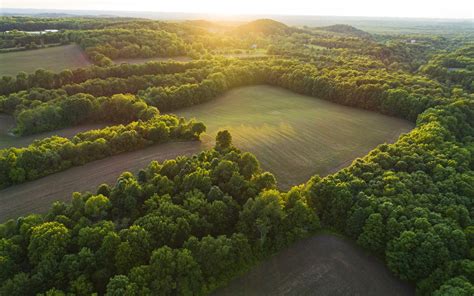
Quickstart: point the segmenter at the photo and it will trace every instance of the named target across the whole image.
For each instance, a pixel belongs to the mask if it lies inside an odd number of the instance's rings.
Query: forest
[[[99,159],[170,141],[199,140],[206,130],[206,122],[172,115],[174,111],[210,101],[232,89],[244,86],[266,84],[339,104],[405,119],[415,124],[415,128],[391,144],[381,144],[361,158],[327,176],[314,175],[311,179],[286,191],[280,190],[273,174],[263,169],[255,156],[234,146],[231,133],[224,129],[217,133],[214,147],[191,157],[180,156],[160,163],[154,161],[137,173],[123,172],[114,184],[103,184],[93,192],[74,192],[70,202],[55,202],[46,213],[28,213],[0,224],[0,295],[157,295],[208,295],[267,258],[297,241],[324,230],[342,235],[383,261],[396,277],[413,285],[417,295],[474,295],[474,54],[471,35],[372,34],[347,25],[316,27],[293,27],[267,19],[234,26],[204,21],[164,22],[144,19],[75,17],[62,18],[0,17],[0,31],[13,31],[0,37],[0,48],[21,48],[30,44],[77,43],[94,65],[56,72],[43,69],[0,78],[0,112],[13,116],[16,124],[11,132],[19,137],[93,122],[107,124],[106,128],[80,133],[71,138],[51,137],[37,140],[27,147],[13,147],[0,150],[0,188],[11,187]],[[139,64],[113,63],[118,58],[149,58],[190,56],[190,62],[152,61]],[[30,36],[19,31],[58,29],[58,33]],[[257,49],[265,49],[265,55],[234,57],[229,53],[252,53]]]

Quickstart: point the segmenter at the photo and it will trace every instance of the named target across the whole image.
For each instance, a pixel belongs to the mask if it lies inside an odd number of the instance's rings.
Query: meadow
[[[13,76],[22,71],[29,73],[33,72],[40,68],[57,72],[66,69],[70,69],[83,67],[91,64],[82,49],[78,45],[72,44],[70,45],[59,46],[41,49],[20,51],[4,53],[0,53],[0,76],[7,75],[11,75]]]
[[[288,189],[293,185],[305,182],[314,174],[326,175],[349,165],[356,157],[361,157],[381,143],[394,142],[401,133],[407,132],[413,128],[413,124],[407,121],[373,112],[347,107],[311,97],[302,95],[276,87],[259,85],[235,89],[216,99],[206,103],[176,111],[177,115],[187,118],[193,118],[205,122],[208,131],[200,137],[206,148],[214,145],[214,138],[218,130],[228,129],[232,135],[234,145],[243,150],[251,152],[257,156],[263,168],[276,175],[280,189]]]

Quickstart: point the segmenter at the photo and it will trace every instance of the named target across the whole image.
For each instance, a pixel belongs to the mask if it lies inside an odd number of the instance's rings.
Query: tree
[[[448,258],[448,251],[439,236],[430,232],[423,232],[403,231],[399,237],[389,243],[386,252],[387,263],[390,268],[403,279],[408,280],[419,280],[426,277],[436,268],[444,263]]]
[[[222,150],[226,149],[230,147],[232,143],[232,137],[230,133],[226,130],[221,130],[223,131],[219,131],[216,136],[216,149],[218,150]]]
[[[97,218],[106,217],[107,213],[107,212],[111,206],[111,203],[109,199],[105,196],[101,194],[93,196],[92,196],[88,198],[85,204],[85,213],[91,217],[93,218]]]
[[[44,260],[59,260],[65,253],[70,240],[70,234],[68,229],[63,224],[56,222],[46,222],[32,228],[30,242],[28,246],[28,257],[33,264],[38,264]]]
[[[159,291],[164,295],[190,295],[201,294],[202,284],[202,275],[199,266],[193,258],[190,251],[186,249],[172,249],[166,246],[153,251],[150,261],[150,265],[139,267],[133,270],[129,276],[131,282],[136,284],[141,291]]]
[[[253,241],[259,242],[259,246],[266,247],[276,246],[276,240],[280,234],[281,226],[284,217],[284,213],[281,206],[280,193],[275,190],[269,190],[261,193],[254,199],[249,199],[245,204],[240,214],[238,228],[239,230]]]
[[[385,249],[385,233],[386,233],[382,217],[380,213],[370,214],[363,228],[363,231],[359,237],[357,241],[360,245],[378,254],[382,254]]]
[[[109,296],[127,296],[138,295],[135,290],[133,286],[127,276],[123,275],[116,275],[111,279],[107,285],[107,291],[106,295]]]
[[[447,281],[437,290],[432,294],[435,296],[456,295],[457,296],[466,296],[473,295],[474,293],[474,285],[467,280],[466,278],[462,277],[456,277]]]

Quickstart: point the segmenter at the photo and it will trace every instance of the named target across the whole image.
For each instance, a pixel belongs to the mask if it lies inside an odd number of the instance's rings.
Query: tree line
[[[108,66],[112,64],[112,60],[122,58],[132,58],[165,57],[184,55],[186,52],[185,42],[175,34],[160,30],[134,29],[135,30],[123,29],[106,29],[100,30],[68,31],[68,36],[69,40],[76,42],[84,49],[93,63],[99,66]]]
[[[7,33],[5,32],[0,35],[0,46],[1,52],[21,50],[22,49],[33,49],[43,47],[49,45],[68,44],[69,40],[60,32],[47,32],[39,34],[32,34],[14,30]]]
[[[185,71],[189,69],[196,69],[204,67],[210,63],[204,60],[199,61],[192,61],[187,63],[170,61],[166,62],[149,62],[142,64],[130,64],[126,63],[104,67],[92,66],[74,69],[67,69],[57,73],[48,70],[40,69],[30,74],[23,72],[18,73],[16,77],[8,76],[1,77],[0,82],[0,95],[6,95],[24,90],[28,90],[34,88],[40,88],[51,89],[60,88],[68,84],[79,84],[91,79],[103,79],[115,77],[118,78],[126,78],[130,76],[159,75],[157,74],[171,74]]]
[[[144,102],[132,95],[122,95],[122,93],[136,93],[140,89],[153,86],[178,85],[198,82],[208,71],[204,69],[191,69],[183,73],[150,75],[124,78],[92,79],[80,84],[68,84],[59,89],[50,90],[42,89],[33,89],[12,94],[0,99],[0,111],[14,115],[16,123],[15,134],[24,135],[54,130],[68,126],[72,126],[88,122],[127,123],[131,121],[140,119],[145,120],[150,119],[158,111],[154,107],[150,107]],[[117,113],[117,109],[122,111]]]
[[[112,124],[124,124],[140,120],[146,121],[151,119],[159,113],[158,109],[149,106],[142,102],[132,95],[115,95],[111,97],[106,97],[96,98],[90,95],[79,94],[77,95],[69,96],[62,100],[52,103],[46,103],[30,109],[23,110],[15,116],[15,121],[16,125],[13,131],[16,134],[22,136],[60,129],[69,126],[73,126],[88,123],[100,122]]]
[[[70,139],[55,136],[37,141],[25,148],[9,148],[0,150],[0,188],[32,180],[95,160],[100,159],[128,151],[132,151],[158,143],[162,143],[173,140],[196,140],[205,129],[205,124],[193,120],[189,121],[170,115],[157,115],[146,121],[135,121],[125,125],[118,125],[80,133]],[[117,115],[130,116],[127,111],[121,110],[119,106]],[[73,107],[74,112],[79,112],[77,106]],[[127,98],[117,98],[117,100],[127,100]]]

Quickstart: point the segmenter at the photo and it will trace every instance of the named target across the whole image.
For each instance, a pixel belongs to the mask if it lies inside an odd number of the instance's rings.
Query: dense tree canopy
[[[300,187],[285,194],[277,191],[275,181],[261,182],[269,173],[262,172],[256,160],[247,153],[241,153],[228,142],[217,150],[209,150],[191,158],[182,157],[161,163],[153,162],[137,176],[124,172],[113,187],[100,186],[97,193],[74,193],[71,204],[55,203],[46,215],[32,215],[0,225],[1,293],[11,295],[61,292],[84,295],[94,292],[110,295],[156,295],[156,290],[165,295],[198,295],[207,293],[249,267],[261,257],[276,251],[319,228],[318,218],[308,206]]]

